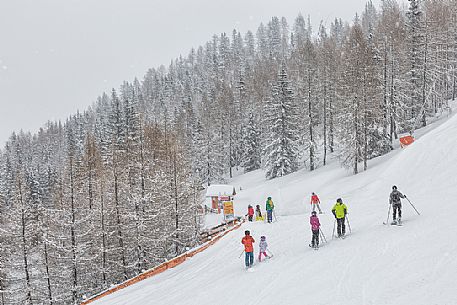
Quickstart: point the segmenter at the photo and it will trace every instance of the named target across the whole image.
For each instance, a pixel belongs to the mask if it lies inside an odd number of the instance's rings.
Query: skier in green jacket
[[[345,234],[345,219],[347,212],[347,208],[345,204],[343,203],[341,198],[337,198],[337,203],[333,206],[332,211],[332,212],[336,219],[337,223],[337,231],[338,237],[340,237],[344,238]]]
[[[270,223],[272,222],[272,217],[274,206],[273,202],[271,197],[268,197],[266,203],[267,218],[267,222]]]

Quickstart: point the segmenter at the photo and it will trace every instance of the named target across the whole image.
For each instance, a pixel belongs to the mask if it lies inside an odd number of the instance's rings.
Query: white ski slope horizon
[[[275,204],[277,221],[270,224],[258,222],[244,224],[240,229],[230,233],[214,245],[181,265],[96,301],[95,305],[141,305],[145,304],[204,305],[242,304],[247,305],[307,304],[316,305],[457,305],[457,245],[456,241],[457,231],[456,213],[457,195],[457,115],[432,124],[415,134],[419,136],[414,144],[370,161],[368,170],[357,175],[352,175],[334,163],[311,172],[303,170],[281,178],[266,181],[261,170],[235,177],[231,183],[242,188],[234,200],[237,215],[245,215],[248,204],[260,204],[264,211],[266,197],[271,196]],[[323,231],[328,240],[317,252],[308,247],[311,236],[309,221],[309,196],[314,190],[320,197],[325,214],[319,215]],[[397,185],[400,191],[406,194],[422,215],[417,215],[407,201],[403,200],[403,227],[383,225],[387,218],[389,194],[393,185]],[[339,196],[348,207],[348,215],[352,231],[345,240],[331,239],[334,220],[330,210]],[[243,247],[240,241],[248,228],[255,239],[255,265],[248,273],[244,268],[244,255],[239,259]],[[261,235],[265,235],[274,257],[264,262],[257,263],[258,245]]]

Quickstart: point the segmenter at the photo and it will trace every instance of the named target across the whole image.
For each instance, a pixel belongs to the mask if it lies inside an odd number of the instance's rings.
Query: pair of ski
[[[389,223],[391,224],[389,225],[393,225],[402,226],[402,222],[401,220],[397,221],[395,220]],[[384,226],[385,225],[389,224],[388,219],[387,222],[383,222]]]
[[[383,225],[385,225],[389,224],[393,226],[395,225],[398,226],[402,226],[402,222],[393,222],[389,223],[383,222]]]
[[[393,225],[402,226],[402,221],[401,220],[397,221],[395,221],[395,220],[391,222],[390,225]]]
[[[319,250],[319,246],[313,246],[310,244],[309,243],[309,247],[314,249],[315,250]]]
[[[270,255],[266,257],[261,260],[257,260],[258,263],[260,263],[270,259],[274,256],[270,254]]]
[[[257,260],[257,264],[264,262],[267,260],[271,259],[274,256],[270,254],[270,256],[266,257],[262,260],[261,261]],[[254,269],[254,265],[252,265],[248,267],[245,267],[245,270],[248,272],[252,272],[256,269]]]
[[[319,234],[320,238],[323,243],[327,243],[327,240],[324,234],[320,228],[319,229]],[[318,250],[319,248],[319,246],[314,247],[310,244],[309,243],[309,247],[313,248],[314,250]]]

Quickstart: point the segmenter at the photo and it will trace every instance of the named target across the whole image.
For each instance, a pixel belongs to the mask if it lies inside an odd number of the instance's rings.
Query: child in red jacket
[[[251,223],[253,221],[254,211],[253,207],[250,204],[248,207],[248,219]]]
[[[319,214],[323,214],[322,213],[320,206],[320,200],[318,196],[313,192],[311,197],[311,201],[310,203],[312,206],[312,211],[315,211],[316,205],[319,211]]]

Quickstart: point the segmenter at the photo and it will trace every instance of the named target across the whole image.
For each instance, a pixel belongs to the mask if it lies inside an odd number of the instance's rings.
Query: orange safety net
[[[414,137],[412,136],[405,136],[400,138],[400,144],[402,148],[411,144],[415,141]]]
[[[185,262],[187,258],[190,258],[199,253],[202,252],[214,244],[224,236],[230,232],[237,229],[242,225],[244,221],[242,221],[236,224],[236,220],[232,228],[226,228],[224,232],[211,239],[210,241],[195,249],[185,253],[177,257],[137,276],[124,282],[99,294],[94,296],[87,300],[82,302],[81,305],[85,305],[93,302],[101,298],[127,287],[146,279],[159,274],[167,270],[168,269],[173,268]]]

